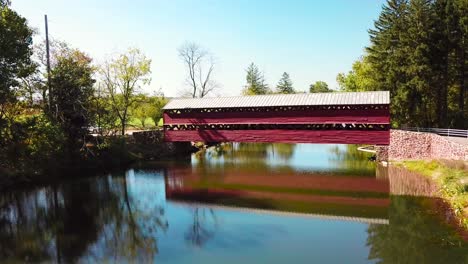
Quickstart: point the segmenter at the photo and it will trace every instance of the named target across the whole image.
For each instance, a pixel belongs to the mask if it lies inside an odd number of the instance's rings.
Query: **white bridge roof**
[[[381,105],[390,103],[390,95],[389,91],[372,91],[368,92],[341,92],[319,93],[297,94],[281,94],[261,95],[247,96],[225,97],[193,98],[184,98],[172,99],[163,109],[171,110],[176,109],[189,109],[212,108],[230,108],[253,107],[293,106],[337,105]]]

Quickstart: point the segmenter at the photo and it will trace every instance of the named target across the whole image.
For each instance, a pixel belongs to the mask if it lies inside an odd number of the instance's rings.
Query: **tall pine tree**
[[[391,111],[393,123],[397,126],[409,123],[410,119],[410,110],[409,93],[405,84],[407,79],[405,72],[405,68],[408,64],[407,54],[408,50],[404,48],[401,42],[401,35],[407,26],[408,4],[408,0],[389,0],[383,9],[378,19],[374,23],[375,29],[369,30],[371,45],[366,48],[368,55],[369,61],[373,66],[378,74],[374,76],[376,79],[374,83],[378,86],[375,90],[389,90],[391,93],[391,99],[393,104],[399,105],[399,107],[392,107]]]
[[[247,73],[246,78],[247,83],[243,91],[244,96],[245,95],[260,95],[269,93],[269,89],[265,82],[263,74],[254,63],[251,63],[247,69],[246,70]]]
[[[277,85],[276,90],[277,88],[277,93],[284,94],[291,94],[295,93],[295,91],[293,87],[293,84],[288,73],[286,72],[284,72],[282,76]]]
[[[393,125],[398,127],[404,125],[414,126],[468,128],[468,110],[466,106],[468,102],[467,90],[468,82],[467,74],[468,32],[468,0],[388,0],[379,17],[374,24],[374,29],[369,30],[371,45],[366,49],[367,53],[361,61],[365,68],[359,67],[361,63],[353,64],[353,70],[347,74],[339,74],[337,79],[343,90],[389,90],[391,94],[391,114]]]

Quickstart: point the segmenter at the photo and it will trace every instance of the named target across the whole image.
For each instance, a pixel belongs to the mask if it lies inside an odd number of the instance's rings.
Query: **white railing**
[[[412,127],[408,127],[406,128],[402,128],[402,130],[431,133],[437,134],[442,136],[457,137],[468,138],[468,130],[455,129],[451,129],[431,128],[426,128]]]

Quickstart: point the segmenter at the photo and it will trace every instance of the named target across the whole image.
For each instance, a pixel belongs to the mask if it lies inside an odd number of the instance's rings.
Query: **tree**
[[[160,120],[163,118],[163,107],[167,104],[168,100],[161,91],[160,93],[156,93],[154,97],[152,97],[152,99],[151,104],[154,109],[152,112],[151,118],[152,118],[156,126],[160,126],[159,125]]]
[[[6,127],[5,116],[7,113],[7,107],[16,101],[14,90],[19,84],[18,80],[29,75],[33,71],[35,67],[30,58],[32,51],[32,37],[33,31],[27,25],[26,19],[18,15],[15,11],[11,10],[8,6],[9,1],[2,1],[0,7],[0,94],[0,138],[5,139],[2,132],[3,128]]]
[[[375,82],[375,72],[374,67],[369,61],[368,57],[365,55],[361,58],[352,64],[352,70],[346,74],[344,73],[339,73],[336,78],[339,86],[342,91],[356,92],[361,91],[371,91],[375,90],[379,85]]]
[[[333,92],[333,90],[329,89],[327,83],[322,81],[316,81],[315,83],[310,85],[309,93],[320,93]]]
[[[149,59],[137,49],[130,49],[125,53],[120,55],[116,58],[104,63],[100,70],[102,77],[102,81],[110,99],[111,107],[118,117],[120,122],[122,136],[123,134],[124,136],[129,117],[129,109],[136,101],[136,95],[142,85],[150,84],[150,70],[151,60]]]
[[[276,88],[277,88],[277,93],[286,94],[290,94],[295,93],[292,82],[288,73],[284,72]]]
[[[246,79],[247,83],[243,91],[244,96],[245,95],[258,95],[265,94],[269,93],[269,90],[268,85],[265,84],[263,73],[260,72],[257,66],[253,63],[252,62],[246,70],[247,74]]]
[[[60,125],[66,136],[71,147],[87,133],[87,128],[92,120],[91,107],[93,92],[93,85],[95,81],[92,77],[94,69],[91,65],[91,59],[81,52],[75,49],[69,56],[63,57],[59,57],[56,65],[51,71],[51,83],[54,88],[51,92],[50,100],[53,106],[51,113],[54,118]]]
[[[201,99],[220,86],[211,78],[213,73],[215,65],[215,61],[212,54],[208,51],[197,44],[192,42],[187,42],[178,49],[179,55],[185,66],[188,71],[187,82],[190,85],[191,89],[190,95],[194,98],[199,96]]]
[[[107,95],[105,86],[101,83],[97,83],[99,84],[95,85],[93,98],[92,111],[94,116],[93,120],[94,122],[93,124],[96,128],[98,134],[102,136],[107,135],[115,135],[119,130],[118,125],[118,116],[112,107],[111,100]]]

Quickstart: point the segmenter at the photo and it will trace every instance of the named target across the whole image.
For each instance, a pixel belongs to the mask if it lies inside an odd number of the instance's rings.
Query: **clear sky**
[[[384,0],[331,0],[323,1],[305,0],[301,1],[257,0],[132,0],[81,0],[77,1],[61,0],[12,0],[12,8],[28,19],[30,26],[36,28],[39,34],[33,39],[40,42],[44,37],[44,13],[49,16],[49,33],[51,37],[68,42],[72,46],[88,53],[98,63],[107,57],[131,47],[139,47],[152,61],[152,84],[144,90],[149,92],[162,88],[166,96],[177,96],[185,86],[185,71],[177,53],[177,48],[187,41],[195,42],[211,51],[217,58],[218,64],[213,78],[222,85],[216,94],[221,95],[239,95],[245,83],[245,70],[252,61],[265,73],[266,80],[270,87],[275,87],[283,72],[289,72],[296,90],[307,90],[310,83],[320,80],[327,82],[331,88],[337,88],[336,77],[338,73],[350,70],[353,61],[361,56],[364,48],[369,42],[367,30],[373,26],[373,21],[378,17]]]

